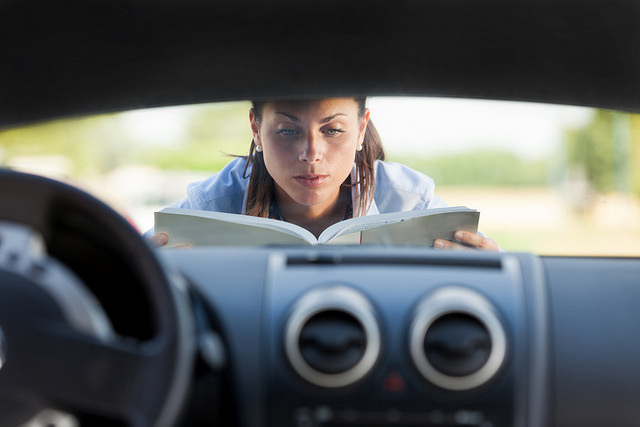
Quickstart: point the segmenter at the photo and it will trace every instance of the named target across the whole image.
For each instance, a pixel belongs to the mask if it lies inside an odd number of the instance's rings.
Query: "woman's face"
[[[264,105],[261,119],[257,120],[252,110],[250,116],[255,145],[262,145],[265,166],[275,182],[277,198],[281,202],[294,202],[300,205],[319,210],[329,209],[337,202],[341,185],[351,173],[357,148],[363,141],[369,114],[368,110],[363,117],[359,116],[359,105],[352,97],[311,101],[287,102],[269,102]]]

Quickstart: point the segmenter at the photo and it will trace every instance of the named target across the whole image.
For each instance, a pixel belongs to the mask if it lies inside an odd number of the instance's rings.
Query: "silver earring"
[[[361,151],[363,148],[363,144],[359,144],[357,147],[357,151]]]
[[[262,146],[260,145],[256,145],[255,147],[255,151],[258,152],[262,152],[263,150]]]

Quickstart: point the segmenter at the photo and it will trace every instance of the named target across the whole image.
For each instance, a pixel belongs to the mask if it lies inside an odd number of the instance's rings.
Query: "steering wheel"
[[[192,372],[195,347],[195,336],[188,294],[178,276],[170,272],[136,230],[120,215],[103,203],[79,189],[50,179],[2,169],[0,173],[0,419],[3,425],[21,425],[43,419],[53,413],[68,415],[77,424],[96,425],[167,426],[175,423],[187,393]]]

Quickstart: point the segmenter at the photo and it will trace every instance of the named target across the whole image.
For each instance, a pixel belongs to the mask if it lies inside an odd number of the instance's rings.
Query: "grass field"
[[[497,240],[503,249],[510,251],[524,251],[547,255],[573,255],[640,256],[640,202],[632,197],[617,194],[596,197],[591,200],[590,207],[580,214],[571,209],[568,195],[558,190],[543,188],[489,188],[461,187],[439,187],[436,193],[451,205],[463,205],[480,210],[480,230],[485,234]]]

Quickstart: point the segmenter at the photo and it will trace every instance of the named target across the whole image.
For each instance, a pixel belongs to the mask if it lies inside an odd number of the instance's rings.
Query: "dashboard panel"
[[[210,309],[218,315],[220,332],[232,362],[224,389],[233,394],[235,425],[347,426],[352,425],[562,426],[635,425],[638,416],[633,401],[640,392],[640,372],[635,367],[640,359],[640,345],[631,338],[639,334],[640,264],[637,259],[542,257],[521,253],[449,253],[420,248],[318,247],[307,249],[292,248],[163,250],[163,255],[182,270]]]
[[[219,319],[220,331],[229,353],[232,383],[225,386],[236,395],[241,425],[294,425],[298,426],[363,425],[476,425],[480,426],[521,425],[547,425],[543,407],[549,395],[549,331],[546,314],[548,308],[545,278],[540,258],[524,254],[444,253],[422,248],[324,247],[309,249],[221,249],[167,250],[162,253],[176,263]]]

